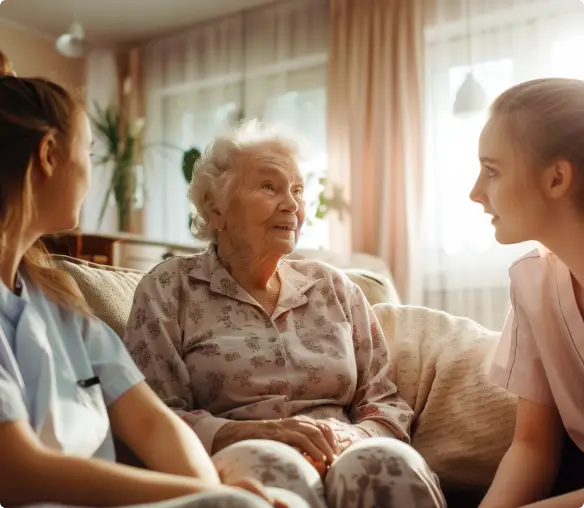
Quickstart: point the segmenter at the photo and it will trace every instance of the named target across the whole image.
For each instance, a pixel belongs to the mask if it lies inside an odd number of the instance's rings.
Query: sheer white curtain
[[[482,207],[471,202],[468,196],[479,170],[477,154],[479,134],[486,119],[486,111],[464,119],[454,117],[452,112],[455,95],[470,68],[467,54],[470,43],[474,73],[491,101],[505,89],[519,82],[539,77],[553,76],[584,77],[584,4],[579,0],[474,0],[470,1],[471,37],[466,34],[465,0],[435,0],[433,12],[428,16],[425,38],[426,62],[425,203],[424,226],[424,304],[456,314],[470,317],[493,329],[501,328],[509,308],[508,285],[508,267],[513,260],[534,247],[528,244],[503,247],[496,243],[489,217],[484,215]]]
[[[201,150],[218,134],[236,121],[241,114],[267,122],[280,124],[309,142],[311,150],[309,159],[303,169],[313,182],[326,171],[326,129],[325,125],[327,44],[328,40],[328,5],[326,0],[289,0],[196,26],[184,33],[150,43],[145,49],[148,142],[154,146],[161,142],[187,149],[193,146]],[[184,243],[192,241],[188,227],[187,185],[181,173],[181,153],[173,149],[151,148],[147,153],[147,194],[145,226],[147,236],[167,241]],[[304,246],[321,247],[328,243],[326,222],[319,220],[305,230],[302,239]],[[311,200],[316,197],[317,187],[313,186]]]

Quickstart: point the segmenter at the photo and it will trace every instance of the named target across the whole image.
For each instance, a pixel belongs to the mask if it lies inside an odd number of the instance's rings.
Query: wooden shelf
[[[204,244],[190,246],[149,240],[137,235],[127,234],[89,234],[78,231],[72,231],[63,233],[48,235],[42,239],[50,253],[65,255],[91,262],[107,265],[140,270],[148,270],[157,264],[168,258],[179,255],[192,255],[206,248]]]

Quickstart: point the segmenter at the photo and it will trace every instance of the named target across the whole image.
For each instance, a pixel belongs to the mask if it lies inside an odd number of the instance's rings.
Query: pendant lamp
[[[457,92],[453,107],[453,112],[456,117],[468,117],[480,112],[486,108],[488,104],[488,99],[485,90],[475,76],[472,67],[473,64],[472,59],[471,43],[472,39],[471,27],[470,0],[466,0],[467,48],[468,62],[471,67],[463,83]]]

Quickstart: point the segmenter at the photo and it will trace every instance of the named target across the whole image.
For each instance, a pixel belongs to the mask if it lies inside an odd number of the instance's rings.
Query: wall
[[[50,37],[35,33],[24,28],[18,27],[0,19],[0,49],[6,53],[12,61],[18,76],[41,76],[57,82],[71,89],[81,91],[85,84],[85,64],[84,59],[68,59],[60,55],[54,47],[55,39]]]

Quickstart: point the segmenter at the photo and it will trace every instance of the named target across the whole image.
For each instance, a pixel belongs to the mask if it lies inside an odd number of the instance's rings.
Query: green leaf
[[[194,166],[196,162],[201,156],[201,152],[197,149],[193,147],[183,153],[182,170],[185,180],[189,183],[191,182],[193,174]]]

